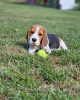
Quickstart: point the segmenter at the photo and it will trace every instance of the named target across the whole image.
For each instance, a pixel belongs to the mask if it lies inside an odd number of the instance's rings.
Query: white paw
[[[28,49],[28,53],[32,55],[34,54],[34,50],[30,49],[29,51]]]
[[[43,48],[46,52],[50,54],[51,52],[51,48],[50,50],[49,45],[47,45],[47,46]]]
[[[44,50],[48,53],[49,53],[50,55],[51,51],[49,48],[45,48],[44,46]]]
[[[51,52],[51,50],[50,49],[46,49],[46,52],[50,54]]]

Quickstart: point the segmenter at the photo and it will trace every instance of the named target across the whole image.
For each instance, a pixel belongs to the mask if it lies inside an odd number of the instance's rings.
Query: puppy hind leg
[[[68,49],[64,41],[61,39],[60,43],[60,47],[65,50],[67,50]]]

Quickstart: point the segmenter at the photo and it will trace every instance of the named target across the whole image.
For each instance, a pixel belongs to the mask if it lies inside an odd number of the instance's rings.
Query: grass
[[[9,3],[5,2],[2,1],[4,5],[0,5],[0,95],[1,93],[0,98],[2,100],[8,99],[6,100],[80,100],[80,12],[78,11],[64,11],[48,8],[39,7],[37,6],[21,5],[13,3]],[[47,34],[52,33],[57,35],[61,37],[65,42],[70,51],[66,51],[62,50],[58,51],[54,51],[47,57],[49,58],[44,59],[40,57],[35,53],[35,55],[29,55],[27,51],[26,40],[26,36],[27,32],[32,25],[34,25],[35,24],[39,24],[43,26],[47,32]]]

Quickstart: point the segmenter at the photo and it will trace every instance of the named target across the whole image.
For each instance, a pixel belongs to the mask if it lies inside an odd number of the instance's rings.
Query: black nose
[[[35,42],[36,42],[37,39],[36,38],[32,38],[32,41]]]

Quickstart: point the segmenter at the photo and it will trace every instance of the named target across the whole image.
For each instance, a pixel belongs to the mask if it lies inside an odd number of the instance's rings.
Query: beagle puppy
[[[26,37],[27,41],[27,45],[29,45],[29,49],[28,50],[29,54],[34,54],[34,52],[40,49],[44,49],[46,52],[50,54],[52,50],[53,52],[54,48],[56,50],[60,50],[62,47],[65,51],[65,49],[68,49],[65,44],[63,40],[59,37],[53,34],[46,34],[46,32],[44,28],[40,25],[33,25],[29,30]]]

